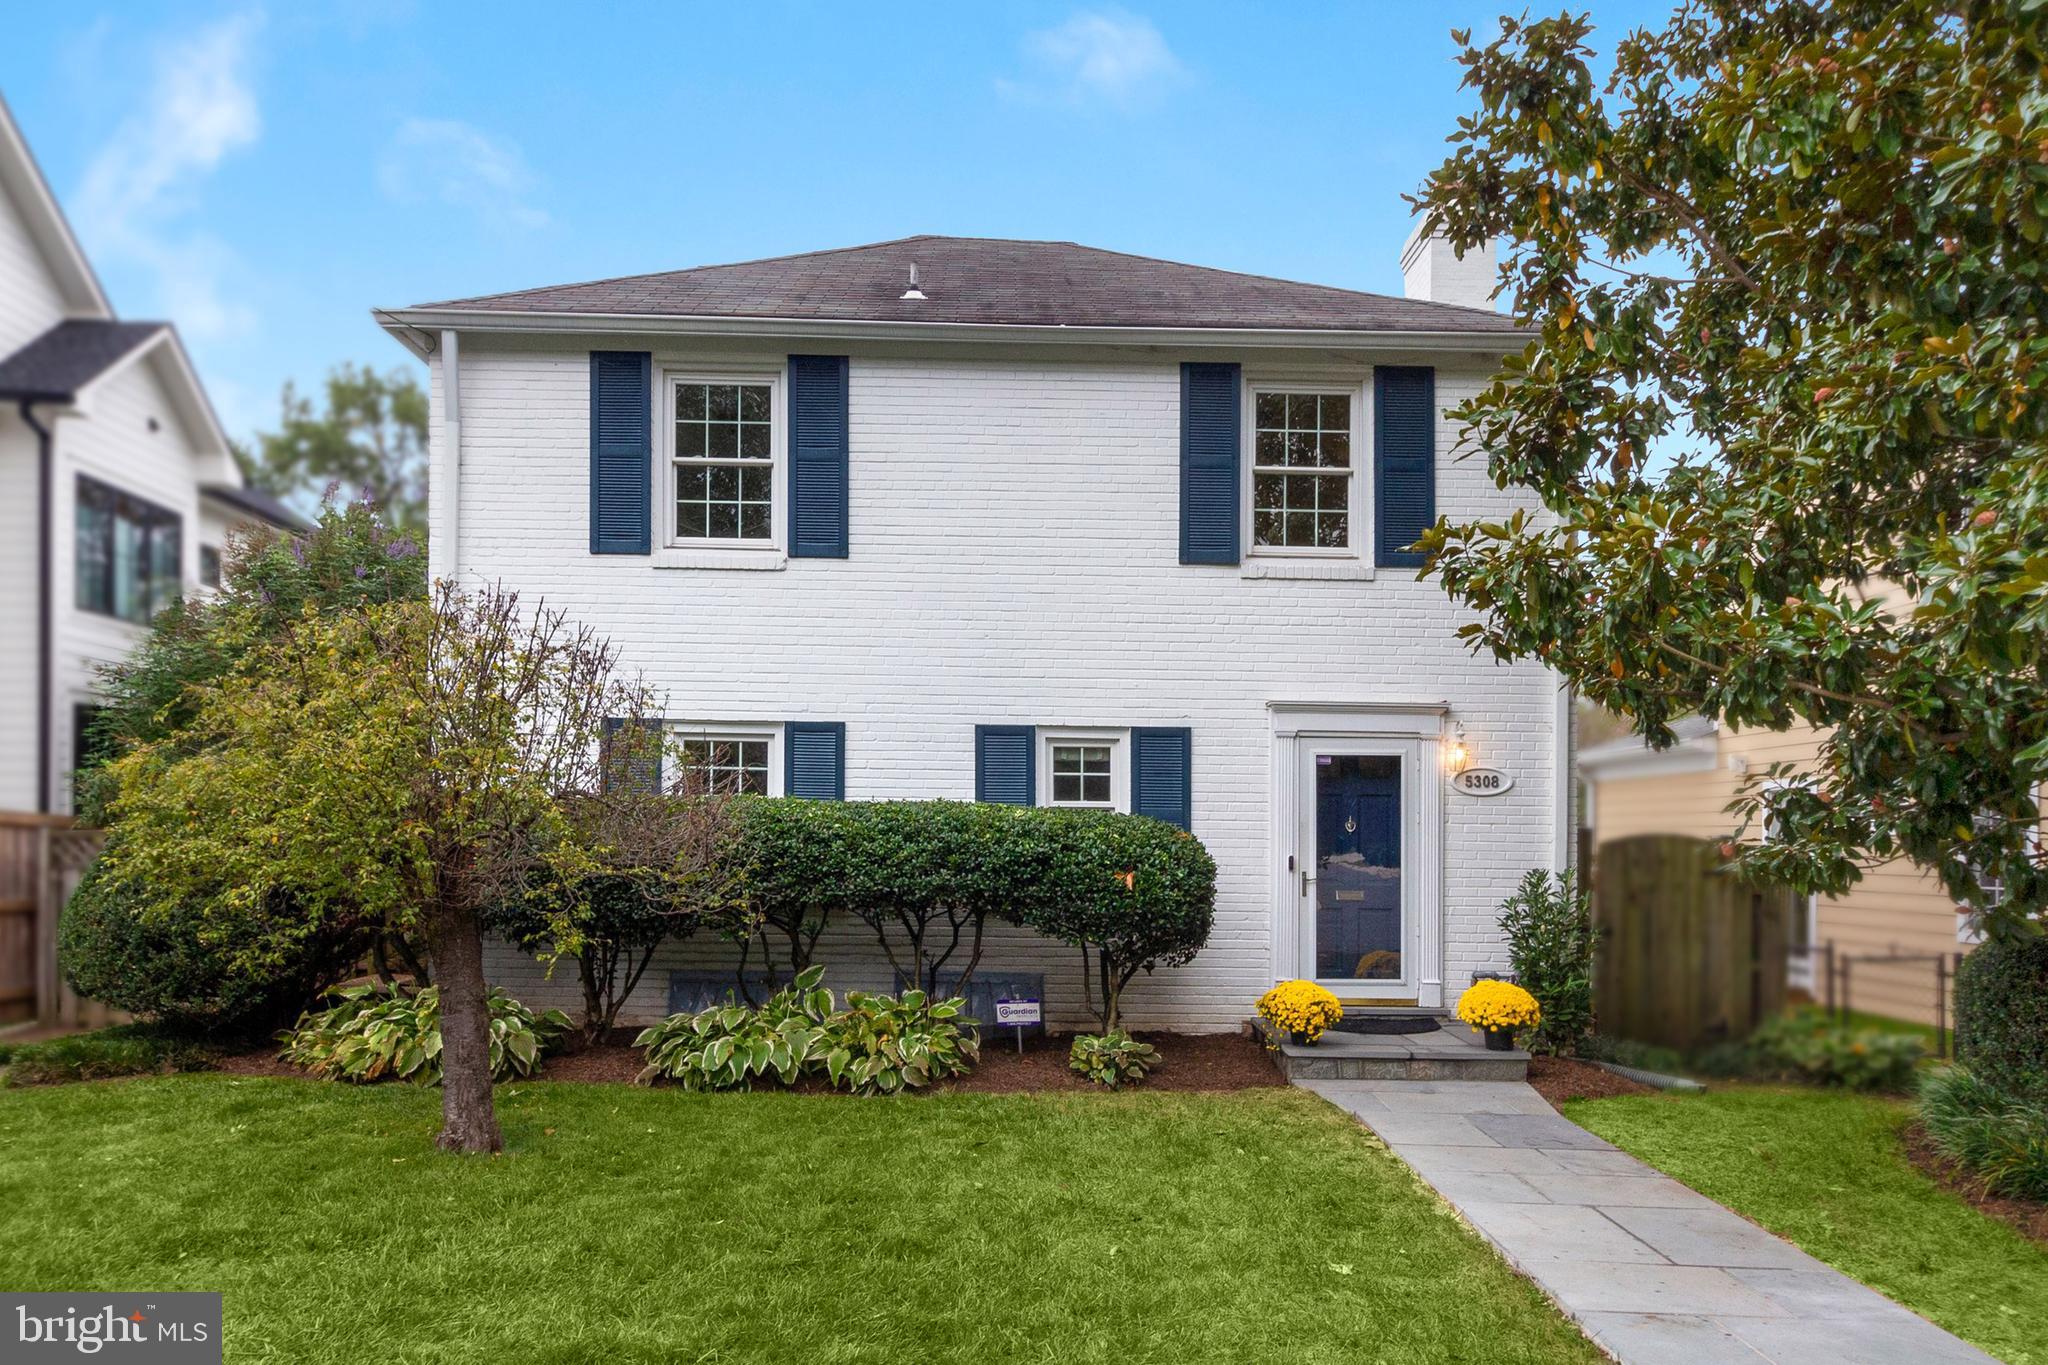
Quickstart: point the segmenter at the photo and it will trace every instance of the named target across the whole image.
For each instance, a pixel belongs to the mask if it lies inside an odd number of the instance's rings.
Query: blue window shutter
[[[589,508],[590,553],[597,554],[649,554],[651,547],[651,354],[644,352],[594,351],[590,353],[590,485]]]
[[[656,793],[663,791],[662,719],[648,718],[637,722],[610,717],[604,724],[605,748],[600,757],[604,786],[609,789]],[[612,749],[613,738],[628,724],[637,724],[648,733],[644,743],[635,745],[630,752],[614,756]]]
[[[1242,387],[1240,366],[1233,363],[1183,363],[1180,490],[1180,563],[1237,564],[1240,559],[1240,466]]]
[[[785,795],[831,801],[845,799],[845,750],[846,728],[842,722],[792,722],[785,726]]]
[[[1133,728],[1132,733],[1131,806],[1134,813],[1159,819],[1186,829],[1191,828],[1191,730],[1185,727]]]
[[[789,356],[789,393],[790,553],[792,557],[849,557],[849,368],[847,356]]]
[[[1435,430],[1437,418],[1433,367],[1377,367],[1374,373],[1374,454],[1376,525],[1376,564],[1394,567],[1420,567],[1425,556],[1408,547],[1435,522]]]
[[[978,725],[976,729],[976,800],[1027,806],[1035,805],[1035,727],[1024,725]]]

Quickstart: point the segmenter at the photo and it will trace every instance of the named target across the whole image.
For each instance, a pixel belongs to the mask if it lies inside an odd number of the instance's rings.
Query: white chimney
[[[1419,221],[1402,248],[1400,260],[1406,297],[1488,310],[1495,309],[1493,295],[1498,285],[1494,248],[1490,240],[1458,255],[1443,236],[1425,233],[1431,222],[1426,218]]]

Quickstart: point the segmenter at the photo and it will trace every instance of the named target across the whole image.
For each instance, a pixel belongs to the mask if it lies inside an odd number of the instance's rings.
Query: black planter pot
[[[1492,1051],[1511,1051],[1514,1047],[1514,1030],[1503,1028],[1489,1028],[1484,1031],[1485,1049]]]

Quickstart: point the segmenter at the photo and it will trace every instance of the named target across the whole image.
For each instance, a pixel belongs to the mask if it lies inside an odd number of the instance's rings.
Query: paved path
[[[1801,1365],[1934,1365],[1992,1361],[1991,1357],[1564,1119],[1525,1082],[1308,1080],[1295,1082],[1356,1115],[1623,1365],[1761,1365],[1765,1361]]]

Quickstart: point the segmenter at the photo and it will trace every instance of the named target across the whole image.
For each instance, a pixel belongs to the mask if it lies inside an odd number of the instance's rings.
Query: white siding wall
[[[37,440],[10,403],[0,413],[0,581],[14,586],[0,597],[0,637],[11,655],[0,673],[0,810],[34,810],[36,799],[36,602]],[[62,319],[66,310],[61,296],[10,192],[0,186],[0,358],[11,354]]]
[[[5,187],[0,185],[0,357],[7,356],[61,320],[67,313],[63,298],[23,220],[22,213]]]
[[[54,493],[54,592],[53,766],[59,775],[71,771],[74,707],[92,700],[98,689],[98,668],[124,658],[146,634],[145,627],[78,609],[74,571],[77,477],[83,473],[180,514],[182,575],[187,586],[196,582],[199,515],[194,442],[181,424],[152,363],[141,359],[104,378],[91,392],[83,412],[57,420],[57,475]],[[69,784],[60,780],[52,787],[57,810],[69,810]],[[149,431],[152,417],[159,429]]]
[[[1195,831],[1219,862],[1219,913],[1209,947],[1192,966],[1135,983],[1133,1022],[1227,1029],[1248,1016],[1257,995],[1292,966],[1273,962],[1269,701],[1449,701],[1478,760],[1516,774],[1514,792],[1484,801],[1446,793],[1443,841],[1445,989],[1453,999],[1475,969],[1505,965],[1494,925],[1497,905],[1524,869],[1551,861],[1554,688],[1544,671],[1474,659],[1451,634],[1458,620],[1439,586],[1387,569],[1373,583],[1251,579],[1235,568],[1177,563],[1179,356],[1162,352],[928,353],[851,348],[851,559],[791,561],[784,572],[657,570],[647,559],[587,553],[588,346],[633,342],[512,343],[465,335],[461,363],[463,434],[459,552],[464,578],[502,581],[607,631],[668,695],[671,717],[846,722],[849,798],[972,797],[975,724],[1191,725]],[[1074,951],[1004,933],[986,964],[1048,971],[1048,1015],[1065,1024],[1083,1017]],[[1453,428],[1440,426],[1439,509],[1453,517],[1505,509],[1480,460],[1452,461]],[[576,1008],[573,963],[543,987],[531,962],[498,948],[492,973],[524,998]],[[820,949],[834,985],[888,984],[876,954],[845,929]],[[634,998],[635,1019],[662,1013],[668,962],[658,963]],[[1481,382],[1482,371],[1438,369],[1439,400],[1448,408]]]
[[[23,423],[13,405],[0,405],[0,582],[10,585],[0,596],[0,637],[8,656],[0,671],[0,810],[34,811],[37,795],[35,776],[37,737],[35,713],[37,689],[36,645],[37,601],[37,444],[35,434]]]

